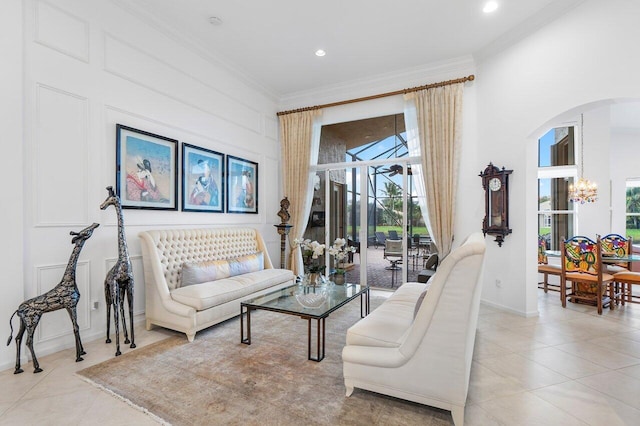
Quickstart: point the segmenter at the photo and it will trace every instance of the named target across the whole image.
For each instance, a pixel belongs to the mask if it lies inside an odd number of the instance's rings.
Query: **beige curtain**
[[[459,156],[461,141],[462,107],[464,82],[405,94],[405,119],[407,123],[407,132],[410,145],[410,155],[421,155],[421,161],[417,176],[414,170],[414,178],[421,178],[421,185],[416,185],[417,189],[421,187],[424,192],[424,200],[423,215],[426,219],[429,232],[438,249],[441,259],[448,255],[452,248],[455,212],[455,200],[457,191]]]
[[[297,275],[301,275],[303,271],[302,255],[299,248],[294,248],[292,243],[294,239],[301,238],[304,234],[307,224],[313,196],[313,174],[309,173],[310,165],[317,165],[320,135],[320,122],[321,110],[313,110],[283,115],[279,116],[280,126],[280,135],[283,163],[282,171],[284,196],[287,196],[290,202],[290,222],[292,226],[289,236],[289,241],[292,248],[290,255],[290,269]]]

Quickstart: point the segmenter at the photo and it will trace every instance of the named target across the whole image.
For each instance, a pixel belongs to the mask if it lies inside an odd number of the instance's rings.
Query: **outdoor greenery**
[[[640,214],[640,187],[631,187],[627,188],[626,195],[626,214],[635,213]],[[627,216],[627,229],[640,229],[640,216]]]

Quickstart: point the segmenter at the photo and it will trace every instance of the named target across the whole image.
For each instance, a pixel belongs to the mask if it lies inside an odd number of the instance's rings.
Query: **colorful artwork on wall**
[[[116,193],[121,198],[122,208],[173,210],[177,210],[177,157],[178,141],[172,139],[118,124],[116,128]]]

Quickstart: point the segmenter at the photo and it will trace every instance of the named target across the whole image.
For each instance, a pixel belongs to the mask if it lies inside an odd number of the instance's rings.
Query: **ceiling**
[[[484,14],[481,9],[486,0],[327,0],[312,3],[298,0],[118,0],[123,4],[160,25],[224,65],[238,75],[276,97],[281,97],[402,71],[470,55],[474,55],[514,40],[542,26],[585,0],[497,0],[500,8],[492,14]],[[222,24],[213,26],[208,20],[212,17],[221,18]],[[319,58],[313,53],[318,49],[325,49],[327,55]]]

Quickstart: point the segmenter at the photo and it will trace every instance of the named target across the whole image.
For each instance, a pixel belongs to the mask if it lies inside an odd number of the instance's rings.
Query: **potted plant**
[[[325,265],[321,263],[319,259],[324,253],[325,245],[308,239],[294,239],[293,247],[300,247],[302,253],[304,266],[305,277],[305,281],[314,286],[322,282],[322,271],[324,273]]]
[[[329,247],[328,252],[330,255],[334,257],[335,267],[333,275],[333,279],[334,283],[339,284],[344,284],[345,282],[346,269],[339,267],[344,265],[344,260],[348,257],[349,253],[355,252],[355,247],[349,246],[344,238],[337,238],[331,246]]]

